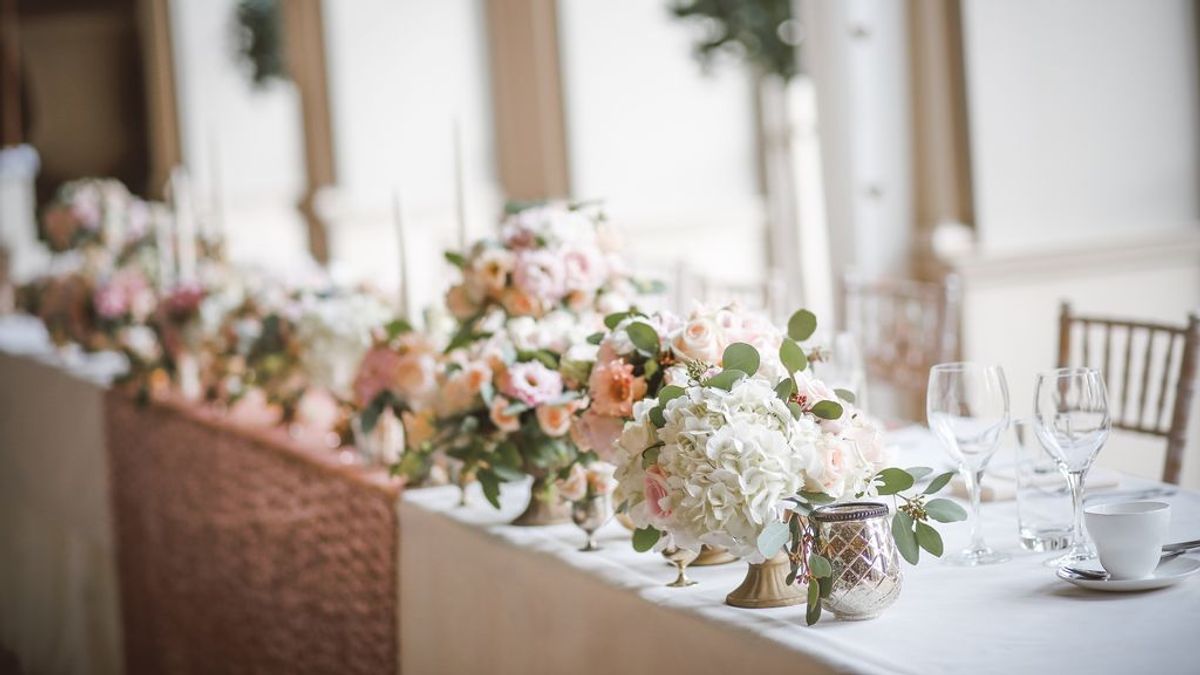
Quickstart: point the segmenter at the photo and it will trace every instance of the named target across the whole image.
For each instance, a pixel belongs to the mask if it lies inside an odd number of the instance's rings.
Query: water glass
[[[1018,516],[1019,541],[1022,548],[1031,551],[1047,551],[1063,549],[1069,545],[1072,519],[1072,504],[1068,482],[1059,470],[1056,462],[1037,437],[1030,419],[1012,420],[1015,462],[1014,467],[1017,490],[1016,497]]]

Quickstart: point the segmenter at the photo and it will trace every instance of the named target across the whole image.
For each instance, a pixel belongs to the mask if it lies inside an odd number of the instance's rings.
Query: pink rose
[[[509,433],[519,430],[520,426],[519,414],[510,414],[505,411],[513,404],[507,399],[497,395],[493,400],[489,412],[489,417],[495,426],[501,431]]]
[[[651,516],[659,522],[669,519],[673,512],[670,502],[670,495],[667,483],[667,477],[660,465],[653,464],[645,471],[644,486],[645,500]]]
[[[796,390],[795,399],[799,406],[805,411],[809,410],[820,401],[837,399],[835,392],[824,382],[814,377],[806,370],[795,373]]]
[[[566,435],[571,427],[574,407],[569,405],[541,405],[536,410],[536,418],[541,429],[548,437],[560,437]]]
[[[612,457],[616,447],[616,442],[620,438],[625,422],[624,418],[601,415],[590,409],[575,419],[571,429],[571,439],[583,450],[590,450],[595,452],[602,458],[608,459]]]
[[[552,252],[544,250],[521,251],[517,256],[513,276],[514,285],[529,296],[547,303],[556,302],[566,296],[566,270],[560,257]]]
[[[588,384],[589,394],[592,399],[592,407],[598,414],[614,417],[628,418],[632,416],[633,403],[644,398],[647,388],[644,378],[633,376],[633,365],[620,361],[609,361],[596,364],[591,373]]]
[[[383,391],[390,388],[394,381],[400,355],[385,345],[377,345],[369,350],[364,356],[361,362],[352,387],[356,404],[364,407],[368,405]]]
[[[588,478],[587,473],[583,466],[577,463],[572,466],[568,476],[564,479],[557,481],[557,486],[560,497],[566,501],[570,502],[574,502],[582,500],[587,496],[588,486]]]
[[[704,317],[697,317],[688,321],[682,330],[675,336],[671,346],[679,354],[687,358],[712,364],[718,363],[722,355],[722,351],[718,335],[718,326],[711,320]]]
[[[501,389],[505,394],[530,406],[537,406],[561,395],[563,390],[563,381],[561,375],[537,361],[512,364],[501,379]]]
[[[565,281],[568,288],[589,292],[593,292],[602,285],[607,275],[607,271],[603,259],[596,251],[582,248],[573,248],[566,251],[563,257],[563,262]]]

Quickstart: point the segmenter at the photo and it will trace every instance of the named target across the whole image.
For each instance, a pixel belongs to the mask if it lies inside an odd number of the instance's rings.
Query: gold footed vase
[[[726,604],[737,607],[757,609],[789,606],[806,603],[807,599],[805,586],[785,583],[791,569],[787,554],[781,551],[762,563],[750,564],[746,576],[740,585],[726,596]]]
[[[510,524],[518,526],[543,526],[571,522],[571,506],[560,498],[556,487],[552,482],[542,477],[536,477],[531,486],[531,496],[527,508]]]
[[[700,554],[695,560],[691,562],[691,566],[711,566],[725,564],[737,561],[739,559],[730,553],[724,548],[715,546],[703,545]]]

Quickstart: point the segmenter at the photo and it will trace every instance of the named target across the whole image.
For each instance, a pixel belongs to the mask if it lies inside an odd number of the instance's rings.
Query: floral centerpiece
[[[799,524],[815,506],[853,497],[878,495],[882,487],[902,485],[901,469],[883,469],[887,460],[880,430],[854,407],[851,392],[833,390],[807,373],[808,353],[799,345],[815,331],[816,317],[802,309],[789,320],[788,335],[778,337],[777,359],[763,359],[757,347],[745,342],[729,342],[720,353],[710,348],[681,363],[687,378],[663,385],[654,396],[633,404],[633,420],[626,425],[618,441],[616,498],[637,527],[633,543],[640,551],[669,545],[698,553],[702,545],[720,546],[753,564],[746,584],[761,589],[750,577],[766,573],[764,565],[791,569],[786,582],[817,579],[828,565],[811,564]],[[757,607],[801,602],[804,596],[776,588],[779,597],[728,598],[729,603]],[[646,323],[633,331],[643,355],[657,362],[663,342]],[[795,529],[796,545],[784,554],[778,553]],[[775,344],[777,336],[769,333],[759,344]]]
[[[131,194],[121,182],[115,179],[85,178],[64,183],[42,213],[39,235],[52,251],[58,253],[93,246],[100,246],[114,251],[122,249],[131,242],[145,238],[149,234],[151,214],[149,205]]]
[[[449,289],[445,302],[459,325],[446,350],[446,360],[439,375],[439,399],[435,410],[439,432],[435,445],[462,462],[464,471],[476,475],[489,502],[498,507],[499,483],[530,475],[534,479],[529,509],[515,521],[521,524],[542,524],[567,518],[553,480],[581,457],[570,432],[574,415],[584,407],[584,390],[596,347],[585,342],[588,335],[602,326],[603,314],[627,310],[640,288],[629,278],[615,253],[615,241],[598,210],[587,206],[553,203],[514,209],[501,224],[499,240],[480,241],[463,254],[448,253],[446,258],[461,270],[463,280]]]

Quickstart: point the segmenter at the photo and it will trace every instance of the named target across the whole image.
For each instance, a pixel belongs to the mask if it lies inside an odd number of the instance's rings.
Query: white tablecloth
[[[120,627],[107,463],[104,449],[103,388],[125,364],[116,355],[80,356],[65,366],[37,321],[27,317],[0,317],[0,643],[14,652],[26,673],[121,673]]]
[[[1042,564],[1049,554],[1023,552],[1017,545],[1014,502],[984,504],[985,532],[990,544],[1015,556],[1008,564],[973,569],[955,568],[927,556],[919,567],[906,567],[902,596],[879,619],[862,622],[839,622],[827,614],[817,626],[804,627],[804,606],[765,610],[736,609],[723,604],[724,595],[739,583],[746,567],[739,563],[690,571],[700,585],[680,590],[662,586],[674,576],[659,556],[633,552],[625,529],[612,522],[601,531],[602,552],[581,553],[582,533],[571,525],[521,529],[505,525],[522,507],[527,491],[513,485],[502,493],[503,510],[494,512],[476,491],[468,508],[458,508],[454,487],[409,491],[401,504],[401,653],[403,672],[510,673],[594,672],[598,673],[737,672],[994,673],[1040,672],[1145,673],[1195,673],[1199,664],[1193,646],[1200,620],[1200,581],[1194,579],[1173,588],[1138,594],[1106,594],[1084,591],[1059,580]],[[1200,539],[1200,493],[1181,491],[1165,499],[1174,504],[1170,540]],[[903,465],[944,463],[927,431],[913,428],[893,434]],[[947,551],[965,546],[970,529],[965,523],[943,526]],[[1155,484],[1129,477],[1121,482],[1122,491]]]

